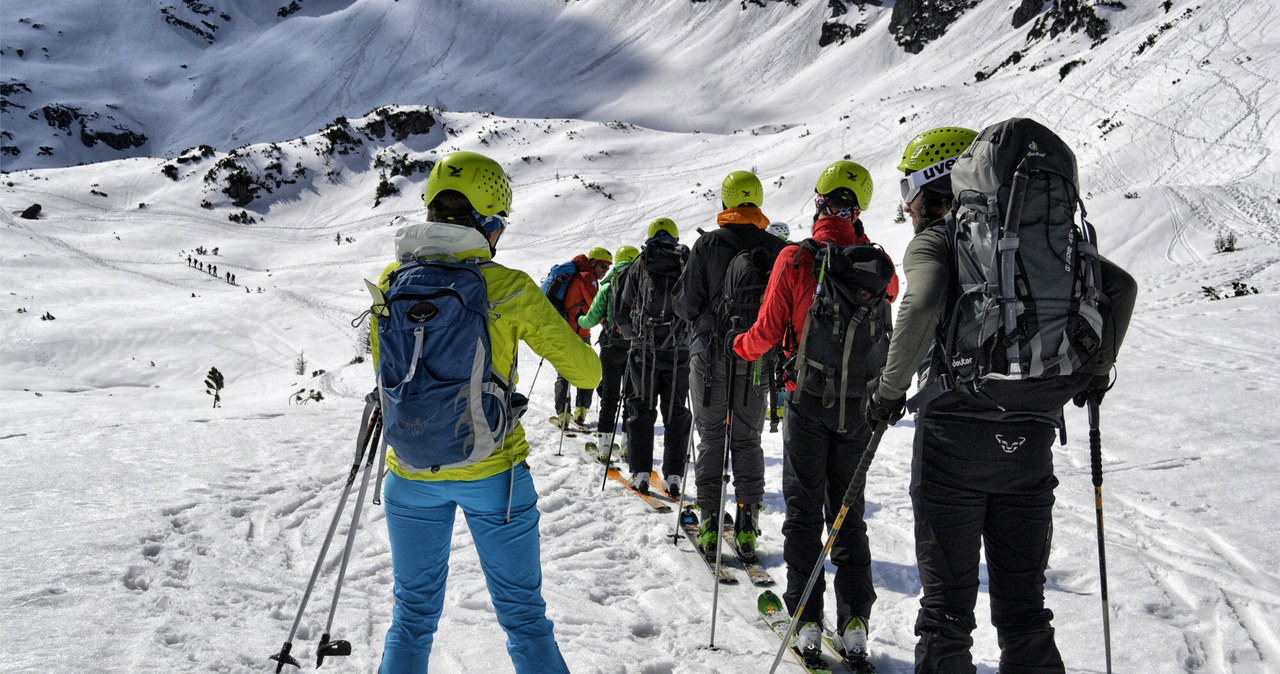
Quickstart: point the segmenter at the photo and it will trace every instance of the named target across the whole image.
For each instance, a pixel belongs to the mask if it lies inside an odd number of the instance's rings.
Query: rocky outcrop
[[[963,13],[977,4],[979,0],[897,0],[893,8],[889,29],[894,33],[895,41],[909,53],[920,53],[928,43],[945,34],[947,30]]]

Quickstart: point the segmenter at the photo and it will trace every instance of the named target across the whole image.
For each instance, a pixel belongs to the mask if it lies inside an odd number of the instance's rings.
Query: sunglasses
[[[950,174],[954,164],[959,157],[958,155],[943,160],[906,176],[900,179],[900,188],[903,201],[909,203],[915,200],[925,185],[938,179]]]
[[[485,234],[490,234],[496,231],[503,230],[508,225],[508,220],[507,216],[497,214],[488,216],[484,216],[477,212],[473,212],[476,221]]]

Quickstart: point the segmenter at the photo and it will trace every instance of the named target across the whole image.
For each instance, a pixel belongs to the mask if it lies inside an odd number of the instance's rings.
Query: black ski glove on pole
[[[890,400],[883,399],[878,393],[879,385],[878,377],[869,383],[864,396],[862,406],[862,411],[870,427],[875,428],[877,424],[894,425],[897,421],[902,419],[905,413],[905,396]]]
[[[1099,406],[1107,391],[1111,388],[1110,372],[1102,374],[1096,375],[1084,390],[1076,394],[1072,400],[1075,406],[1083,408],[1091,401]]]

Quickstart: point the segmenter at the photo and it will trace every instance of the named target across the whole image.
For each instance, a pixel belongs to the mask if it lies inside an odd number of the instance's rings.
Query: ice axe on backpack
[[[344,508],[362,463],[365,467],[359,495],[353,514],[327,624],[317,650],[317,668],[326,656],[348,656],[351,652],[350,642],[343,640],[331,640],[330,633],[344,575],[351,551],[362,503],[364,498],[373,461],[377,454],[376,448],[381,438],[382,418],[376,397],[366,398],[366,406],[362,420],[362,429],[357,439],[355,457],[342,492],[336,511],[327,532],[288,636],[280,651],[268,658],[277,661],[276,673],[280,673],[285,665],[301,666],[291,654],[294,638],[339,522]]]
[[[862,455],[849,486],[842,500],[842,505],[832,526],[822,551],[813,569],[781,645],[769,670],[769,674],[774,673],[787,649],[799,623],[798,617],[802,616],[807,601],[816,583],[817,579],[823,571],[825,561],[845,519],[849,509],[865,486],[868,470],[887,425],[882,423],[876,425],[867,446]]]

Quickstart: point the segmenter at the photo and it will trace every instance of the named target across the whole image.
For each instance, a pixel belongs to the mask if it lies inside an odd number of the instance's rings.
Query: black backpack
[[[737,324],[739,329],[749,329],[757,319],[776,257],[776,251],[763,247],[749,247],[733,232],[722,228],[718,231],[724,240],[740,249],[730,261],[725,270],[721,296],[712,304],[713,318],[713,336],[727,336],[734,327],[734,318],[740,319]],[[713,349],[725,348],[721,341],[713,339],[711,343]]]
[[[628,298],[630,302],[629,321],[618,314],[614,321],[623,337],[643,347],[661,351],[668,351],[687,346],[686,324],[674,311],[674,289],[682,273],[689,254],[688,248],[678,243],[660,240],[650,240],[643,248],[636,260],[624,271],[625,282],[629,287]]]
[[[929,375],[934,391],[953,392],[965,406],[1008,411],[1051,411],[1059,409],[1094,378],[1103,328],[1100,264],[1093,227],[1087,222],[1079,191],[1075,154],[1057,135],[1034,120],[1016,118],[987,127],[955,163],[951,176],[956,205],[947,227],[953,267],[953,301],[940,326]],[[938,393],[925,395],[925,403]]]
[[[813,393],[820,391],[824,407],[830,408],[839,403],[839,432],[844,432],[849,400],[863,397],[868,382],[878,377],[886,361],[892,328],[887,290],[895,272],[894,264],[881,248],[873,244],[855,244],[844,246],[807,239],[798,244],[794,264],[798,266],[802,250],[809,250],[814,256],[813,270],[818,282],[813,301],[807,314],[795,358],[796,396],[807,388]]]

